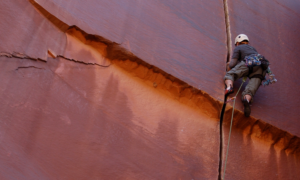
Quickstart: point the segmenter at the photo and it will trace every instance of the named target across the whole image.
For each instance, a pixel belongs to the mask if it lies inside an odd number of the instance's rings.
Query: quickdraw
[[[225,103],[231,102],[232,101],[236,99],[236,96],[229,98]]]
[[[277,82],[277,78],[276,80],[275,76],[270,69],[270,68],[269,66],[267,70],[267,74],[269,78],[268,80],[266,77],[263,83],[263,87],[264,86],[268,85],[267,86],[270,84],[273,84]]]

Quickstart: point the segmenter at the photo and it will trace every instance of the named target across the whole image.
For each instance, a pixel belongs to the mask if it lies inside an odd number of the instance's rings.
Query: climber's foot
[[[247,117],[249,117],[251,112],[250,103],[245,97],[242,101],[244,106],[244,115]]]
[[[233,93],[234,91],[233,87],[231,85],[228,87],[226,87],[225,92],[225,96],[229,96],[228,95]]]

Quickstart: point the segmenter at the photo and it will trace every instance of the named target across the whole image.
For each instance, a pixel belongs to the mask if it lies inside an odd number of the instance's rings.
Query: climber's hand
[[[227,62],[226,67],[226,71],[230,71],[232,69],[229,67],[229,63],[231,62]]]

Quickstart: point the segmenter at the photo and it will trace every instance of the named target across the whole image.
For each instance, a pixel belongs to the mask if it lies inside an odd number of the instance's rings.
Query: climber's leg
[[[253,98],[261,83],[261,79],[259,78],[251,78],[248,83],[245,89],[242,94],[242,100],[244,107],[244,115],[247,117],[249,117],[251,113],[250,102],[253,102]]]
[[[249,72],[249,68],[246,66],[244,61],[242,61],[234,67],[234,68],[227,72],[224,78],[225,86],[225,95],[226,95],[230,94],[234,92],[233,89],[233,82],[238,79],[242,77],[247,75]]]

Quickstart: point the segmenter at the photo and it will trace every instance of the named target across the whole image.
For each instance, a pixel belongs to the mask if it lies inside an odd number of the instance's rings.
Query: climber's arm
[[[238,61],[239,63],[238,58],[239,60],[241,55],[240,48],[238,45],[233,51],[232,57],[230,61],[230,62],[227,63],[227,71],[228,71],[236,66],[238,63]]]
[[[229,67],[232,69],[233,68],[237,65],[238,61],[238,59],[231,59],[230,64],[229,62]]]
[[[227,71],[228,71],[233,68],[237,65],[238,61],[237,59],[231,59],[231,61],[227,63]]]

